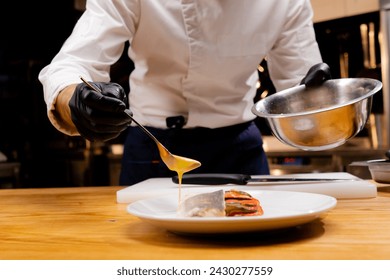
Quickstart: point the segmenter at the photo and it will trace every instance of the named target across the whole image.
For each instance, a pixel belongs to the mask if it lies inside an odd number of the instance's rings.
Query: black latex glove
[[[315,87],[320,85],[325,81],[331,79],[331,74],[329,66],[325,63],[318,63],[310,68],[306,75],[302,80],[300,84],[305,84],[307,88],[308,87]]]
[[[69,102],[72,120],[81,136],[91,141],[107,141],[118,137],[122,131],[124,131],[131,122],[131,118],[124,112],[127,107],[127,97],[123,89],[119,84],[113,83],[90,83],[100,89],[102,93],[97,92],[83,83],[77,85],[73,95]]]

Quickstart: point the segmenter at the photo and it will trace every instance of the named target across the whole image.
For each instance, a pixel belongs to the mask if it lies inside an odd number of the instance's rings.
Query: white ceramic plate
[[[165,196],[136,201],[126,207],[129,213],[155,226],[164,228],[169,231],[181,233],[194,234],[234,233],[260,231],[290,227],[306,223],[319,218],[323,218],[325,213],[336,206],[337,200],[333,197],[320,194],[298,192],[280,191],[271,191],[245,190],[260,201],[264,212],[262,216],[232,217],[181,217],[177,215],[178,200],[177,196]]]

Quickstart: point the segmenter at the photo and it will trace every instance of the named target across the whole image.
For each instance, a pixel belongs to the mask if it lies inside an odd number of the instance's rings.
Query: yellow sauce
[[[178,174],[179,186],[179,204],[177,205],[180,205],[181,201],[181,186],[182,178],[183,174],[199,167],[201,164],[199,161],[192,159],[184,157],[171,154],[160,142],[158,145],[158,150],[159,148],[160,155],[163,161],[170,170],[174,171]]]

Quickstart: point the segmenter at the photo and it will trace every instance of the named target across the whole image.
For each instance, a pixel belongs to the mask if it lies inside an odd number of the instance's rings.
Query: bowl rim
[[[252,113],[259,117],[270,118],[285,118],[290,117],[305,116],[313,114],[320,113],[333,110],[353,104],[357,103],[363,100],[371,97],[382,89],[382,82],[378,80],[370,78],[342,78],[338,79],[333,79],[325,81],[324,84],[336,83],[342,80],[356,80],[365,81],[366,83],[370,83],[375,87],[371,91],[357,98],[351,100],[345,103],[324,108],[302,112],[294,113],[277,113],[279,114],[263,113],[257,110],[258,106],[265,102],[270,100],[271,98],[275,98],[285,93],[293,90],[297,90],[305,87],[305,85],[300,85],[283,90],[275,93],[258,101],[253,105],[251,109]]]

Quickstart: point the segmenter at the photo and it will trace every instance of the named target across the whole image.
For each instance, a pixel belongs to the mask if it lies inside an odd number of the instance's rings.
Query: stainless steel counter
[[[385,153],[388,149],[380,148],[372,148],[370,141],[367,137],[355,137],[343,145],[335,149],[320,151],[305,151],[293,148],[282,143],[273,136],[264,136],[264,148],[268,156],[271,172],[272,175],[311,172],[348,172],[364,179],[371,179],[368,168],[360,167],[350,167],[349,164],[356,161],[363,161],[367,160],[385,158]]]

